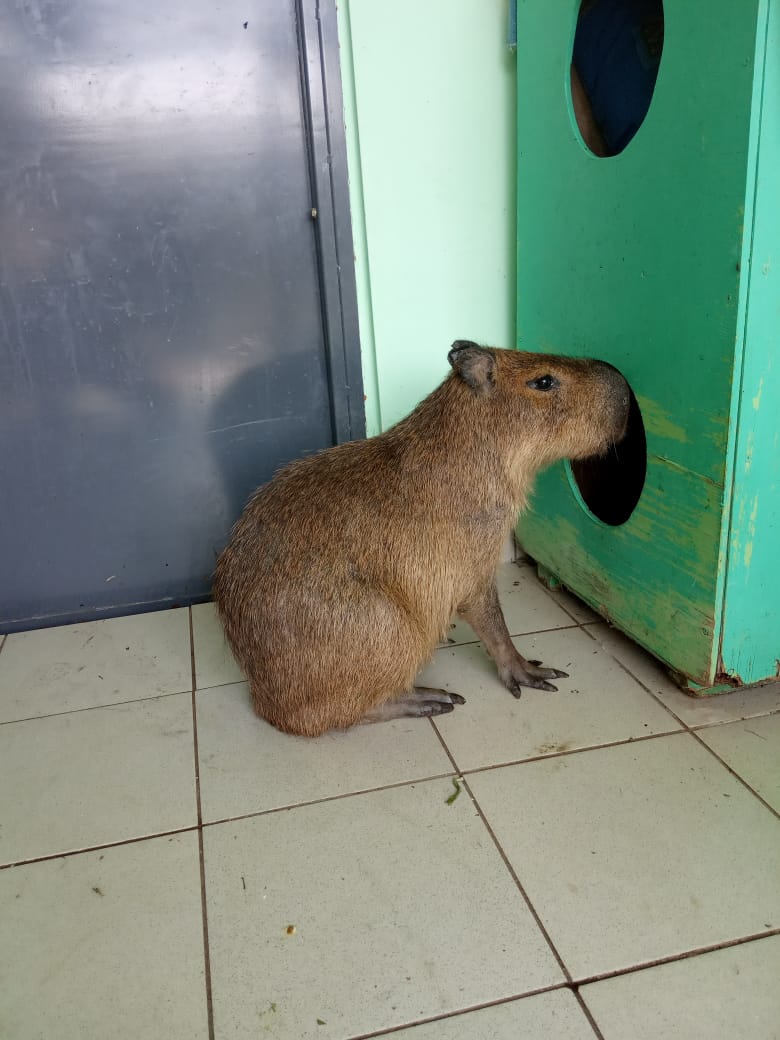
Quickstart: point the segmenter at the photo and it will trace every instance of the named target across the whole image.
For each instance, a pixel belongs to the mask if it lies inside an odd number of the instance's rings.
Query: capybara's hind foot
[[[463,696],[443,690],[418,686],[394,699],[383,702],[365,715],[361,722],[372,723],[407,717],[429,717],[451,712],[457,704],[465,704]]]
[[[553,678],[568,678],[568,673],[557,669],[542,667],[540,661],[529,660],[524,662],[522,666],[516,663],[509,669],[501,670],[501,678],[508,690],[517,698],[521,697],[522,687],[533,688],[556,693],[558,688],[545,680]]]

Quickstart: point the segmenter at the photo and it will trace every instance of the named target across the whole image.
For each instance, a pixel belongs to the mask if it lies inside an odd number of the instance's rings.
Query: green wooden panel
[[[776,675],[780,666],[780,465],[780,85],[780,4],[775,2],[769,7],[765,43],[760,49],[763,73],[757,77],[754,108],[760,110],[750,262],[746,270],[744,364],[734,410],[738,417],[738,433],[734,468],[732,509],[725,597],[725,615],[721,652],[724,671],[748,683]]]
[[[518,7],[518,343],[525,349],[600,356],[621,369],[635,388],[646,424],[649,464],[646,490],[633,517],[623,528],[606,528],[587,517],[559,470],[541,479],[533,510],[520,521],[520,542],[573,589],[673,667],[706,684],[714,679],[720,643],[722,582],[729,483],[730,420],[733,378],[741,371],[740,282],[747,241],[743,228],[750,161],[751,110],[759,0],[717,1],[705,6],[677,0],[665,2],[665,44],[654,98],[643,126],[623,154],[600,160],[587,151],[575,128],[568,88],[569,65],[578,1],[524,0]]]
[[[524,348],[601,354],[635,372],[638,393],[656,403],[661,422],[653,430],[656,451],[686,467],[723,483],[738,291],[757,2],[699,4],[667,1],[665,44],[655,93],[646,121],[625,152],[611,159],[597,159],[585,149],[575,128],[569,100],[568,71],[577,4],[528,0],[519,7],[518,84],[518,341]],[[676,431],[668,437],[663,419],[671,422]]]
[[[709,680],[714,628],[714,586],[723,491],[710,481],[656,458],[650,460],[642,505],[623,527],[610,528],[571,508],[572,493],[563,464],[541,475],[534,498],[535,507],[525,514],[518,529],[523,547],[599,612],[672,667],[705,684]],[[677,502],[670,525],[669,501]]]

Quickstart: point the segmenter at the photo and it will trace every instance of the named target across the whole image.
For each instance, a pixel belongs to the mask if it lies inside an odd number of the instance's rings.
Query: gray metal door
[[[192,601],[207,596],[214,559],[250,491],[287,460],[362,433],[362,412],[334,15],[334,3],[160,0],[1,0],[0,19],[0,632]]]

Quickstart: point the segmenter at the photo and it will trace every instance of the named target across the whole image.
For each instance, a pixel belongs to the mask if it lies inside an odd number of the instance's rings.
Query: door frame
[[[333,441],[339,443],[365,436],[366,429],[356,282],[349,194],[349,181],[337,19],[336,0],[295,0],[303,113],[311,193],[311,216],[314,225]]]

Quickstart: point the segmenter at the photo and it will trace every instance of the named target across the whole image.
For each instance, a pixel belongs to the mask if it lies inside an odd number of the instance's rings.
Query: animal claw
[[[437,701],[425,701],[421,704],[419,713],[421,717],[428,717],[435,716],[452,712],[455,706],[454,703],[449,703]]]
[[[539,662],[529,661],[528,664],[533,666],[533,670],[530,674],[537,678],[568,678],[569,674],[561,670],[553,668],[540,667]]]
[[[548,692],[558,692],[558,688],[545,680],[545,676],[549,674],[551,678],[557,677],[563,674],[552,670],[545,669],[543,675],[533,675],[525,672],[520,678],[515,674],[509,677],[505,684],[510,693],[516,698],[520,698],[522,691],[522,687],[537,689]]]

